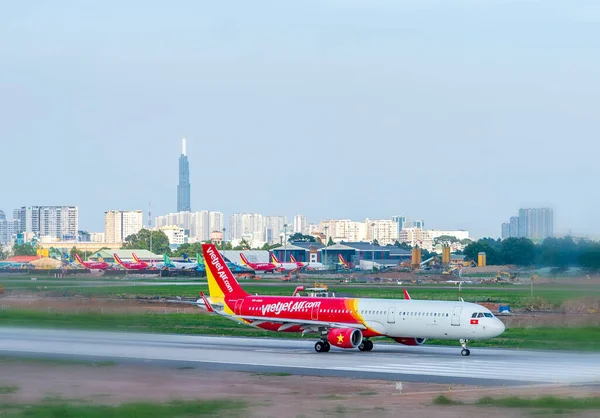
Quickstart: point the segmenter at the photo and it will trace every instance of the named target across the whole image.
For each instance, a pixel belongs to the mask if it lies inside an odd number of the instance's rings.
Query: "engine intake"
[[[395,341],[401,344],[411,346],[418,346],[423,344],[426,340],[425,338],[407,338],[402,337],[398,338],[394,338]]]
[[[355,348],[359,346],[362,342],[363,336],[361,330],[357,329],[349,328],[335,328],[329,330],[327,337],[329,343],[334,346],[341,348]]]

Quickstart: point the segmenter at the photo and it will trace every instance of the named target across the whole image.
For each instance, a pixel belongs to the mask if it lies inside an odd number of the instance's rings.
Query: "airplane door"
[[[390,307],[388,311],[388,318],[387,322],[390,323],[395,323],[395,316],[396,308],[394,307]]]
[[[319,308],[318,306],[313,306],[311,313],[311,319],[314,320],[318,320],[318,316]]]
[[[451,319],[451,325],[454,326],[460,326],[460,317],[462,310],[462,306],[455,306],[453,310],[452,316]]]
[[[244,299],[238,299],[236,302],[235,306],[234,311],[236,315],[240,315],[242,314],[241,309],[242,311],[242,306]]]

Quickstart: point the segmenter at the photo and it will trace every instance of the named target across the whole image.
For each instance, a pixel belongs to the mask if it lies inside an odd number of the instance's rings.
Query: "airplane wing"
[[[234,315],[230,315],[222,312],[214,311],[214,312],[222,316],[226,316],[228,318],[235,318],[250,321],[252,326],[258,326],[264,323],[279,323],[283,324],[279,327],[278,331],[282,331],[295,325],[301,325],[310,328],[314,327],[337,328],[348,328],[367,329],[367,327],[362,324],[337,322],[313,320],[306,320],[286,318],[277,317]]]

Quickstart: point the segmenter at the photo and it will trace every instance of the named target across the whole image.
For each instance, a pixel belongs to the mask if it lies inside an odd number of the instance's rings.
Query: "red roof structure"
[[[28,263],[30,262],[42,258],[39,256],[14,256],[4,260],[8,262],[21,263]]]

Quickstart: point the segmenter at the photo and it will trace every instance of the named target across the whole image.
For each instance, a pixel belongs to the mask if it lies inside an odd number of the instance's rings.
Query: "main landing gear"
[[[468,348],[467,343],[468,345],[468,340],[466,339],[461,339],[459,340],[460,342],[462,347],[461,354],[463,356],[468,356],[470,355],[470,351]]]
[[[367,339],[363,339],[361,343],[358,347],[359,350],[362,351],[371,351],[373,348],[373,343],[371,340]]]
[[[315,351],[318,352],[329,352],[331,347],[329,342],[325,341],[319,341],[315,343]]]

